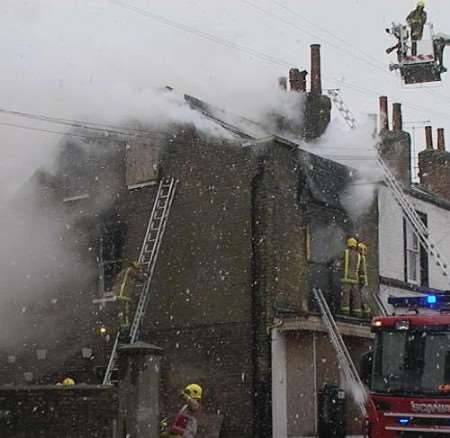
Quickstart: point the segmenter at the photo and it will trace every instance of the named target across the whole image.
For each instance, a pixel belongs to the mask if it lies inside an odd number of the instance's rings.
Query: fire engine
[[[370,438],[394,438],[399,437],[430,438],[450,436],[450,307],[450,296],[444,294],[410,297],[390,297],[388,302],[396,308],[409,308],[410,310],[389,316],[382,316],[373,318],[371,328],[375,335],[374,350],[364,355],[361,365],[361,376],[369,388],[365,437]]]

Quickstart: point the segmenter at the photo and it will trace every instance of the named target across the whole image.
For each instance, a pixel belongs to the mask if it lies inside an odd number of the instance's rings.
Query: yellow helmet
[[[368,246],[365,244],[361,242],[358,245],[358,249],[359,249],[361,253],[366,254],[367,254]]]
[[[357,244],[357,240],[353,237],[352,237],[348,239],[347,238],[347,243],[346,241],[347,247],[352,248],[356,248],[358,243]]]
[[[197,384],[193,383],[192,384],[188,384],[184,389],[184,393],[185,393],[190,397],[193,399],[197,400],[201,400],[203,391],[201,386]]]
[[[141,264],[137,261],[134,261],[130,263],[131,264],[129,265],[135,269],[139,269],[141,268]]]
[[[424,8],[425,6],[425,1],[423,0],[418,0],[416,5],[417,7],[421,7]]]
[[[73,379],[69,377],[68,377],[64,379],[62,383],[64,385],[75,385],[75,383],[74,379]]]

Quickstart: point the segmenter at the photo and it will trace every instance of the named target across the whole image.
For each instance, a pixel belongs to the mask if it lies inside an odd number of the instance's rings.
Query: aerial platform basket
[[[391,29],[387,29],[388,33],[394,35],[399,41],[399,48],[397,51],[397,58],[398,62],[390,64],[390,71],[399,70],[405,85],[437,82],[441,82],[441,67],[436,52],[435,38],[433,24],[429,23],[424,26],[424,39],[414,42],[411,41],[409,27],[405,25],[392,24]]]

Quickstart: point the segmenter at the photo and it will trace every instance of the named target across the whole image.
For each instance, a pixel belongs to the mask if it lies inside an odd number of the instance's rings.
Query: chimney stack
[[[445,141],[444,130],[443,128],[439,128],[437,131],[437,149],[440,151],[445,151]]]
[[[402,131],[403,125],[401,104],[399,103],[394,103],[393,106],[393,122],[392,127],[394,131]]]
[[[300,72],[297,68],[293,68],[289,70],[289,77],[290,87],[291,91],[302,92],[306,92],[306,77],[307,73],[306,71],[302,71]]]
[[[311,47],[311,68],[310,72],[311,80],[310,92],[307,92],[307,88],[306,77],[308,72],[299,70],[293,67],[289,72],[290,91],[305,93],[297,102],[301,105],[299,121],[300,121],[297,131],[300,136],[307,141],[315,139],[321,136],[326,130],[330,122],[331,106],[331,99],[327,96],[322,94],[321,69],[321,64],[320,45],[314,43]]]
[[[287,78],[283,76],[284,77],[279,77],[278,82],[279,88],[282,90],[287,90]]]
[[[388,100],[387,96],[382,96],[379,98],[380,120],[380,131],[384,131],[385,130],[389,131],[389,127],[388,108]]]
[[[409,187],[411,183],[411,140],[409,134],[403,131],[402,112],[401,103],[393,103],[393,113],[392,130],[389,129],[388,98],[384,96],[379,97],[380,119],[380,136],[379,151],[381,156],[395,176],[404,187]]]
[[[426,126],[425,129],[426,147],[427,150],[433,150],[433,144],[432,127],[430,126]]]
[[[432,129],[430,125],[425,128],[426,140],[426,148],[419,153],[419,172],[420,182],[423,187],[434,194],[450,202],[450,153],[445,150],[445,146],[444,129],[437,129],[437,149],[433,149]]]
[[[322,94],[321,67],[320,45],[318,44],[312,44],[311,47],[311,94],[320,95]]]

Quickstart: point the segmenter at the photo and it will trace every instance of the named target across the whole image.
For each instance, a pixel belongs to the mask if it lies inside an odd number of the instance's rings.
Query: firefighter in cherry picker
[[[427,14],[425,10],[425,0],[418,0],[416,6],[414,10],[410,12],[406,19],[407,23],[410,27],[411,31],[412,51],[411,53],[413,57],[417,55],[417,41],[422,40],[424,28],[427,20]]]
[[[191,383],[186,386],[180,394],[180,395],[184,402],[183,405],[176,415],[174,420],[170,427],[167,419],[161,420],[161,438],[195,438],[198,431],[198,416],[200,412],[203,390],[201,386],[195,383]]]
[[[118,315],[121,337],[123,339],[127,337],[130,329],[130,317],[132,293],[137,281],[142,281],[144,276],[141,265],[138,261],[129,262],[129,265],[121,270],[117,276],[113,291],[116,302],[118,303],[119,309]]]

